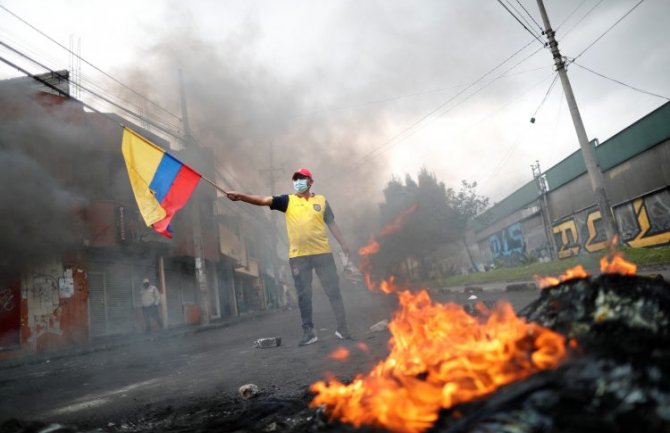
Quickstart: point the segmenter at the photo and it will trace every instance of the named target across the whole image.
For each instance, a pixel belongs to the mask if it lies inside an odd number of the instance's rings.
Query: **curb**
[[[228,318],[204,325],[184,325],[159,331],[148,335],[135,333],[106,337],[99,337],[98,341],[93,341],[83,345],[35,354],[29,354],[0,362],[0,370],[22,367],[28,365],[34,365],[72,357],[80,356],[92,353],[114,350],[123,347],[154,340],[193,335],[218,329],[230,327],[248,320],[280,312],[282,310],[270,310],[250,313],[232,318]],[[107,338],[119,341],[103,341]]]

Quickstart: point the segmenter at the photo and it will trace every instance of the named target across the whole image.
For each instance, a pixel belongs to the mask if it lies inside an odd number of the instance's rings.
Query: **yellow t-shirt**
[[[329,208],[325,197],[321,195],[314,195],[306,199],[292,194],[287,196],[279,196],[274,199],[271,208],[285,212],[289,244],[289,258],[327,253],[331,252],[327,231],[327,224],[332,218],[332,213]],[[285,197],[289,198],[285,210],[280,204],[275,207],[275,201],[281,202]]]

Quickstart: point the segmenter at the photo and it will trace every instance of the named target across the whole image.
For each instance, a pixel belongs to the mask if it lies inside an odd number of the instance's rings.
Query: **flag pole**
[[[202,179],[210,184],[216,189],[227,195],[228,193],[228,192],[224,190],[224,189],[217,185],[211,180],[208,178],[204,176],[201,176]]]

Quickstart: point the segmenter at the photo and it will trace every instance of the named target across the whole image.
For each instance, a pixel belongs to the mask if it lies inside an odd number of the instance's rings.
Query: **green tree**
[[[470,183],[462,181],[461,189],[457,192],[438,180],[435,175],[424,168],[419,173],[416,181],[408,174],[403,182],[394,176],[383,191],[385,200],[380,206],[380,216],[382,226],[389,224],[398,215],[412,206],[417,205],[417,209],[405,222],[402,229],[380,239],[381,251],[373,257],[374,268],[386,274],[393,273],[397,274],[404,268],[406,278],[424,278],[431,265],[425,261],[438,247],[446,243],[463,240],[468,221],[487,206],[488,199],[477,194],[475,182]]]
[[[477,181],[469,182],[462,180],[460,190],[457,192],[450,188],[446,191],[450,207],[455,211],[456,217],[453,222],[455,230],[462,235],[459,238],[466,252],[472,268],[476,270],[476,265],[473,260],[465,238],[469,222],[473,220],[477,215],[487,208],[489,202],[489,198],[479,195],[476,190],[477,185]]]

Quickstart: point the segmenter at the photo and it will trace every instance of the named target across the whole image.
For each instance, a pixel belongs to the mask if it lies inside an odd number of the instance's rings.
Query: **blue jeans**
[[[302,326],[305,330],[313,328],[312,313],[312,281],[313,271],[315,271],[330,302],[337,324],[337,329],[343,330],[347,329],[345,314],[342,298],[339,285],[339,279],[336,266],[331,252],[324,254],[320,254],[290,258],[289,261],[298,297],[298,302],[301,315]]]

